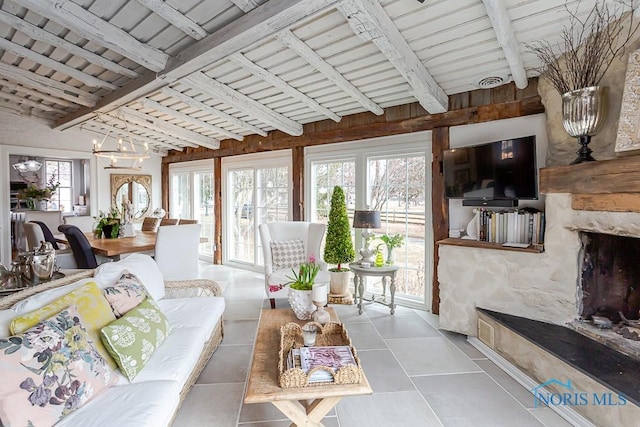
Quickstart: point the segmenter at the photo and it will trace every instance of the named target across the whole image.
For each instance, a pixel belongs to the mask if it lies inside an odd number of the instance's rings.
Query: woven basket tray
[[[285,388],[303,387],[332,384],[356,384],[362,381],[363,372],[356,350],[352,345],[347,332],[340,323],[330,322],[323,326],[315,322],[310,322],[302,326],[292,322],[281,327],[281,336],[279,356],[279,379],[280,387]],[[293,348],[299,348],[303,346],[302,328],[307,325],[315,325],[318,329],[316,336],[316,346],[349,346],[354,357],[356,365],[346,365],[337,370],[327,367],[320,366],[314,368],[307,374],[300,368],[287,369],[287,358],[289,351]],[[309,382],[310,375],[319,370],[325,370],[331,373],[334,381],[326,382]]]

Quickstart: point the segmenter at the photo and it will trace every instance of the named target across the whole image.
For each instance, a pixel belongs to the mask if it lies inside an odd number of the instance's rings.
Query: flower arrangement
[[[17,198],[21,200],[24,199],[31,199],[39,201],[45,200],[49,200],[56,191],[61,184],[55,180],[55,175],[56,174],[52,175],[47,184],[43,188],[33,183],[26,188],[22,189],[18,191]]]
[[[292,281],[288,283],[291,288],[298,290],[312,290],[312,286],[320,268],[315,262],[317,260],[313,254],[309,256],[309,261],[300,265],[298,273],[293,268],[292,270],[294,277],[286,277]]]
[[[100,211],[98,216],[93,218],[97,221],[94,231],[94,236],[101,236],[103,232],[110,231],[104,237],[110,238],[114,238],[118,237],[120,226],[121,219],[119,210],[114,207],[112,207],[107,213]]]
[[[405,237],[400,234],[396,234],[392,236],[390,236],[386,234],[385,234],[380,237],[380,238],[384,243],[387,247],[389,249],[391,249],[402,246],[404,238]]]

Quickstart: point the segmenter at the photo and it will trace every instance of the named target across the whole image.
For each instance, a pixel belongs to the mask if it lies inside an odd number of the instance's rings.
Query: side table
[[[362,314],[363,309],[364,293],[364,278],[368,276],[375,277],[382,277],[383,285],[383,293],[386,288],[386,284],[385,280],[389,280],[389,285],[391,300],[388,304],[383,301],[379,301],[374,298],[372,301],[388,306],[390,309],[390,314],[393,315],[395,311],[395,304],[394,300],[396,287],[395,284],[395,278],[399,267],[394,265],[386,265],[382,267],[375,267],[373,266],[364,268],[358,263],[353,263],[349,265],[350,270],[354,273],[354,285],[357,298],[359,295],[359,300],[358,304],[359,314]]]

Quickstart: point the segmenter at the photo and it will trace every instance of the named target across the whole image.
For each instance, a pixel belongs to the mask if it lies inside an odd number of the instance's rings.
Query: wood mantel
[[[545,194],[554,193],[572,193],[572,209],[579,210],[625,212],[640,212],[640,155],[573,165],[548,167],[540,170],[540,192]]]

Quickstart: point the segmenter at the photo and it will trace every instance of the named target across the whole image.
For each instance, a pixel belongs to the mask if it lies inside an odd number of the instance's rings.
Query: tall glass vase
[[[394,263],[394,247],[388,246],[387,247],[387,256],[385,264],[389,265],[393,265]]]
[[[606,120],[607,112],[607,98],[606,87],[594,86],[568,92],[562,95],[562,104],[563,126],[569,135],[578,138],[581,147],[577,152],[578,156],[571,164],[586,162],[596,160],[591,156],[592,150],[587,146],[590,142],[591,136],[596,135],[601,129]]]

